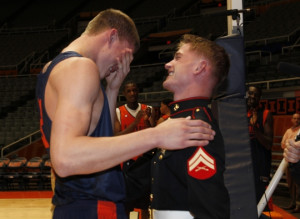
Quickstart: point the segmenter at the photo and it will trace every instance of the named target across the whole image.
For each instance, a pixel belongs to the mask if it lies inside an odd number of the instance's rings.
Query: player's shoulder
[[[72,78],[81,77],[90,78],[95,81],[95,77],[99,77],[99,74],[98,69],[96,65],[91,59],[84,57],[71,57],[61,62],[52,70],[55,75],[58,71],[62,78],[63,76]]]

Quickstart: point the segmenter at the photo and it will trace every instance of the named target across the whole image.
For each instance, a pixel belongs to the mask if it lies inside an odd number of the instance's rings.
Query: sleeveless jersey
[[[120,116],[121,130],[123,130],[127,128],[130,124],[134,122],[135,118],[134,116],[129,113],[125,106],[126,105],[123,105],[119,107],[120,112]],[[146,126],[143,119],[141,119],[138,124],[136,129],[133,131],[136,131],[141,130],[146,128]],[[144,104],[141,104],[141,110],[146,110],[148,106]]]
[[[74,200],[83,199],[91,199],[112,201],[117,203],[123,201],[125,197],[125,185],[120,166],[119,166],[97,173],[86,175],[78,175],[62,178],[56,175],[55,188],[55,192],[52,201],[54,205],[58,206],[70,203]],[[52,122],[46,112],[44,100],[45,100],[45,89],[50,74],[55,65],[64,60],[71,57],[81,57],[81,55],[75,52],[71,51],[69,52],[61,53],[54,59],[48,67],[46,72],[38,74],[38,79],[36,93],[39,106],[40,120],[40,126],[43,142],[48,152],[49,151],[50,143],[49,145]],[[95,129],[91,135],[92,137],[109,136],[113,136],[113,132],[108,102],[106,94],[103,87],[101,86],[104,96],[104,102],[101,116]],[[83,148],[85,145],[82,145]]]

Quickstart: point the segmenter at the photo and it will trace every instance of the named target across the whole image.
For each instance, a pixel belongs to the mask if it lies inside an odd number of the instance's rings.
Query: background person
[[[169,104],[174,100],[170,99],[163,99],[160,104],[160,112],[161,116],[157,121],[157,125],[166,120],[170,117],[170,109]]]
[[[123,94],[126,100],[126,104],[122,105],[116,109],[116,113],[115,130],[114,128],[115,135],[120,135],[137,131],[145,129],[154,126],[154,111],[150,105],[143,104],[138,102],[138,88],[137,84],[133,81],[125,81],[123,88]],[[127,190],[129,190],[128,176],[132,174],[136,177],[143,178],[144,183],[143,181],[142,185],[147,185],[143,188],[139,188],[144,192],[144,195],[136,200],[132,201],[127,199],[126,206],[128,212],[135,210],[141,212],[143,218],[148,218],[149,199],[150,189],[150,177],[144,173],[147,172],[150,174],[150,165],[146,165],[143,161],[147,158],[152,158],[152,152],[148,152],[149,154],[143,156],[136,164],[135,162],[138,158],[138,156],[132,158],[128,160],[121,164],[123,172],[126,174],[127,184]],[[131,193],[128,193],[127,196],[132,197]],[[135,191],[135,193],[140,193],[140,191]],[[136,170],[140,170],[137,172]]]
[[[288,185],[290,193],[291,198],[291,202],[289,206],[285,207],[283,207],[283,209],[288,210],[292,210],[292,212],[296,213],[300,212],[300,209],[298,203],[297,205],[297,201],[299,197],[299,190],[298,186],[295,182],[290,172],[290,168],[287,168],[286,171],[286,178]],[[300,129],[300,115],[296,113],[294,114],[293,115],[291,121],[293,125],[292,126],[291,128],[287,129],[282,139],[281,145],[282,149],[285,149],[286,148],[287,140],[290,139],[295,139],[296,136]]]
[[[252,161],[254,173],[254,177],[256,194],[256,200],[258,204],[265,191],[270,179],[271,163],[271,150],[273,139],[273,119],[270,111],[266,109],[262,109],[259,105],[259,103],[262,93],[259,87],[251,86],[248,89],[248,93],[247,104],[248,112],[247,112],[250,141]],[[268,206],[266,206],[266,210],[268,210]]]
[[[116,108],[116,119],[114,131],[116,135],[120,135],[136,131],[155,126],[154,117],[154,111],[150,105],[142,104],[138,102],[138,93],[139,95],[138,87],[136,83],[132,81],[128,81],[124,83],[123,94],[126,100],[126,104]]]

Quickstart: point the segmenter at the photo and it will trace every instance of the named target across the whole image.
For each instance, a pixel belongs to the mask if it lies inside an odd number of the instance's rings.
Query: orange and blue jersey
[[[96,173],[85,175],[78,175],[62,178],[56,175],[55,184],[55,190],[52,202],[56,207],[54,212],[55,218],[64,218],[63,214],[66,212],[69,214],[76,214],[74,208],[78,202],[90,201],[92,200],[95,205],[89,205],[97,208],[90,211],[102,209],[103,207],[108,206],[108,208],[112,203],[116,208],[118,218],[127,219],[122,201],[125,199],[125,184],[122,172],[120,166],[116,166],[116,167]],[[52,122],[45,109],[45,89],[50,74],[55,65],[64,60],[71,57],[81,57],[81,55],[75,52],[70,51],[70,52],[61,53],[52,61],[45,73],[40,73],[38,76],[38,80],[36,92],[40,116],[40,126],[43,142],[48,152],[51,146],[50,141],[51,130]],[[101,85],[104,96],[104,102],[101,115],[97,125],[94,131],[91,135],[92,137],[113,136],[113,132],[108,102],[104,88]],[[110,205],[106,205],[100,204],[104,201]],[[104,215],[106,210],[101,211]],[[60,214],[57,212],[63,212]]]

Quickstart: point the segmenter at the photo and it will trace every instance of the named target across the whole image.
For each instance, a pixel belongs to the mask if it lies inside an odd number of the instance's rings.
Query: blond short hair
[[[122,40],[126,40],[134,46],[136,52],[139,49],[140,45],[140,40],[136,26],[132,19],[127,15],[119,10],[113,9],[108,9],[103,11],[102,11],[89,22],[84,32],[86,34],[91,35],[95,35],[106,30],[110,28],[114,28],[118,31],[118,35],[121,41]]]
[[[179,43],[178,44],[178,49],[184,44],[189,44],[190,46],[190,50],[196,52],[199,56],[203,56],[204,57],[210,61],[213,67],[213,74],[217,80],[216,79],[217,83],[216,85],[217,87],[224,81],[228,74],[230,66],[230,63],[228,55],[223,47],[220,46],[214,42],[210,40],[203,38],[202,37],[190,34],[187,34],[183,35]]]

